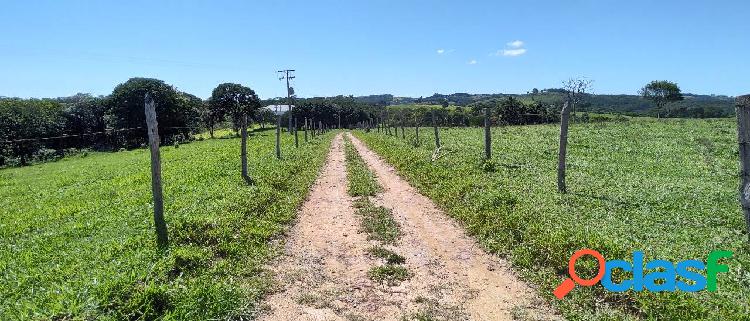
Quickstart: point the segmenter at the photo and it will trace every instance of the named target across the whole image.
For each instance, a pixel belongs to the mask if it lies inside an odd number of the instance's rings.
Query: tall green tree
[[[38,138],[62,135],[65,127],[65,120],[63,116],[63,105],[51,99],[23,99],[14,98],[10,99],[0,99],[0,141],[15,141],[11,143],[0,143],[0,152],[11,157],[19,157],[21,165],[26,165],[28,161],[35,152],[45,146],[41,140],[34,140]]]
[[[108,109],[105,103],[105,99],[100,97],[95,97],[89,94],[78,94],[74,96],[63,98],[69,101],[64,110],[64,116],[66,120],[65,130],[67,134],[76,135],[80,135],[74,142],[70,142],[73,146],[80,147],[85,147],[100,144],[104,141],[104,135],[98,134],[105,131],[107,125],[106,120],[106,116]]]
[[[684,98],[679,87],[676,83],[664,80],[665,81],[659,81],[655,80],[643,87],[639,92],[642,97],[653,102],[657,106],[657,110],[670,112],[664,109],[669,103],[683,100]]]
[[[112,121],[112,126],[116,129],[125,129],[141,127],[145,129],[144,97],[147,91],[156,102],[156,111],[160,137],[165,141],[170,141],[174,136],[183,132],[184,127],[190,127],[196,124],[199,114],[192,99],[185,97],[173,87],[158,79],[144,78],[132,78],[122,84],[118,85],[107,99]],[[132,130],[123,132],[119,135],[119,139],[124,139],[124,143],[129,146],[138,145],[147,141],[147,130]]]
[[[239,84],[231,83],[224,83],[217,86],[213,91],[209,103],[211,109],[218,120],[222,120],[227,116],[231,117],[235,131],[237,131],[240,127],[242,116],[246,114],[250,117],[254,117],[256,112],[261,106],[260,101],[254,90]]]

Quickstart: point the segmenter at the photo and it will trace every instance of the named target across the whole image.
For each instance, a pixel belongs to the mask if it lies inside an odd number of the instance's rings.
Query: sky
[[[639,88],[654,79],[677,82],[685,93],[733,95],[750,94],[750,1],[649,1],[645,0],[487,1],[281,1],[154,1],[0,0],[0,96],[21,97],[62,97],[81,92],[104,96],[131,77],[159,78],[181,90],[206,99],[218,84],[231,81],[253,88],[263,99],[285,95],[284,83],[278,79],[277,69],[296,69],[293,85],[299,97],[382,94],[417,97],[441,93],[524,93],[535,88],[558,88],[565,79],[584,76],[592,80],[594,94],[637,94]]]

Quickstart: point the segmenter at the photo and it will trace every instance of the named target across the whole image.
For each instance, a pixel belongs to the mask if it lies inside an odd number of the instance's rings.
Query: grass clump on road
[[[375,205],[367,199],[361,198],[354,203],[357,208],[356,213],[361,216],[362,220],[361,224],[363,231],[368,234],[368,239],[380,241],[385,244],[395,244],[401,234],[400,226],[393,217],[391,210],[384,207]]]
[[[272,282],[262,268],[273,252],[268,240],[278,235],[292,219],[316,177],[325,158],[332,135],[328,134],[295,150],[292,135],[283,135],[283,160],[274,158],[274,137],[272,131],[256,131],[248,143],[250,172],[255,180],[255,186],[247,186],[240,176],[239,139],[221,139],[198,141],[175,147],[161,147],[165,209],[170,241],[168,250],[162,253],[156,249],[151,192],[149,152],[143,149],[113,153],[93,153],[84,158],[73,158],[33,166],[0,170],[0,292],[0,320],[46,319],[105,320],[177,320],[244,319],[253,315],[257,301]]]
[[[400,265],[386,264],[387,265],[378,266],[371,268],[368,272],[368,277],[374,281],[392,286],[398,285],[399,283],[409,279],[411,277],[411,273],[404,267]]]
[[[750,310],[750,255],[743,217],[737,199],[737,150],[736,123],[731,119],[696,120],[632,118],[624,122],[574,124],[569,130],[567,194],[556,193],[556,173],[559,126],[554,124],[492,128],[494,170],[489,171],[482,167],[483,131],[475,128],[445,129],[440,132],[445,154],[433,161],[432,137],[420,135],[425,141],[417,149],[406,140],[381,134],[356,132],[356,136],[396,168],[403,177],[457,220],[491,252],[508,257],[526,278],[539,286],[540,294],[550,299],[568,319],[744,319]],[[596,249],[608,260],[620,259],[630,261],[634,250],[644,250],[647,261],[662,259],[676,262],[692,259],[704,261],[712,250],[728,250],[734,253],[728,263],[730,271],[719,276],[718,292],[607,292],[601,286],[577,287],[563,300],[555,300],[551,293],[566,275],[568,260],[573,252],[584,248]],[[596,264],[581,266],[580,275],[595,275]]]
[[[349,195],[354,197],[369,196],[373,196],[382,191],[382,188],[377,181],[373,172],[368,169],[364,161],[347,137],[345,144],[345,152],[347,165],[348,191]]]
[[[376,176],[367,166],[347,136],[345,142],[346,164],[347,169],[348,189],[349,195],[356,198],[354,204],[357,213],[362,219],[361,223],[363,231],[368,234],[368,239],[382,242],[385,244],[394,244],[400,235],[400,228],[398,224],[393,218],[391,210],[384,207],[375,205],[369,200],[369,196],[373,196],[382,191],[382,188],[376,180]]]
[[[381,246],[375,246],[368,249],[368,253],[373,256],[377,258],[383,259],[387,264],[402,264],[406,261],[404,257],[396,253]]]

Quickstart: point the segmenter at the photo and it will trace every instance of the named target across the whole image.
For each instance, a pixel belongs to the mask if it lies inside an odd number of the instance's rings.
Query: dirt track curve
[[[259,320],[412,320],[418,315],[436,320],[553,320],[562,319],[532,289],[519,279],[502,259],[485,253],[456,223],[396,174],[395,170],[354,137],[349,136],[357,150],[378,179],[385,191],[370,199],[376,204],[391,209],[396,220],[401,226],[403,234],[397,245],[388,247],[407,258],[405,265],[414,275],[397,286],[381,285],[368,279],[367,270],[379,263],[367,254],[367,249],[376,244],[359,231],[359,222],[352,204],[352,198],[347,195],[347,185],[343,133],[334,138],[327,161],[300,212],[295,226],[291,229],[285,244],[285,253],[271,268],[276,274],[279,289],[264,301],[265,311]]]

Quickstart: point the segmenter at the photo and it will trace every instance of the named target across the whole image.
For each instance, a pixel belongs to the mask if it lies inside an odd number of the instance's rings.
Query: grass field
[[[655,318],[668,320],[685,319],[748,319],[750,314],[750,248],[737,198],[738,174],[736,132],[734,120],[673,120],[633,119],[616,123],[576,124],[571,127],[568,163],[568,195],[556,193],[556,172],[559,125],[516,126],[493,128],[493,159],[488,162],[483,161],[482,129],[441,129],[442,152],[435,162],[431,161],[434,145],[431,131],[422,130],[420,147],[414,147],[414,130],[410,129],[405,140],[373,131],[355,133],[369,146],[397,168],[399,173],[459,221],[490,251],[509,258],[525,277],[540,287],[540,293],[554,302],[565,316],[572,319],[614,319]],[[674,262],[689,259],[705,260],[711,250],[732,250],[735,256],[728,262],[731,272],[719,275],[719,292],[677,293],[608,293],[599,285],[588,288],[578,287],[562,301],[555,300],[550,292],[563,280],[571,253],[582,248],[592,248],[602,253],[605,258],[631,260],[632,250],[643,250],[647,260],[666,259]],[[595,264],[587,260],[582,267],[591,275]]]
[[[155,249],[148,151],[142,149],[115,153],[94,153],[30,167],[0,170],[0,320],[42,319],[112,319],[121,320],[184,319],[195,320],[247,316],[253,313],[258,298],[269,285],[270,279],[260,268],[275,251],[268,241],[280,233],[292,218],[314,180],[327,152],[331,135],[324,135],[294,150],[292,136],[284,135],[282,160],[275,160],[273,131],[261,131],[250,137],[248,145],[250,175],[255,179],[256,185],[248,187],[240,177],[239,139],[223,139],[198,141],[176,147],[162,147],[162,165],[166,215],[171,245],[165,254]]]

